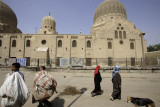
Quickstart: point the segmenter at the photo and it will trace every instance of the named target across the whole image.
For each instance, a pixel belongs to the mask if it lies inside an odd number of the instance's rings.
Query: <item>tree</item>
[[[160,51],[160,44],[155,44],[157,45],[149,45],[147,48],[147,52],[158,51]]]

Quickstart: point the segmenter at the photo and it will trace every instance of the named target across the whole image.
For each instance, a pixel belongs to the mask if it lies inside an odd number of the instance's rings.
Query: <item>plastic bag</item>
[[[29,97],[29,92],[27,87],[24,81],[21,76],[18,72],[15,72],[7,75],[5,80],[3,84],[0,89],[0,96],[6,95],[6,97],[2,97],[2,99],[1,103],[2,107],[20,107],[24,105],[28,99]]]

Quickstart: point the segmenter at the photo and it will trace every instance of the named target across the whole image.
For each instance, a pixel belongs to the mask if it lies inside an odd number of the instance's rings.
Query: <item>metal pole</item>
[[[37,72],[39,69],[39,58],[37,61]]]
[[[141,40],[142,50],[142,68],[145,64],[144,57],[144,49],[143,38],[145,34],[146,33],[141,33],[140,36],[141,36]]]
[[[127,66],[127,57],[126,59],[126,68]]]
[[[12,43],[11,42],[12,36],[10,36],[9,49],[9,59],[11,55],[10,56],[11,52],[11,47]]]
[[[23,58],[25,58],[25,52],[26,40],[26,36],[24,36],[24,49],[23,54]]]

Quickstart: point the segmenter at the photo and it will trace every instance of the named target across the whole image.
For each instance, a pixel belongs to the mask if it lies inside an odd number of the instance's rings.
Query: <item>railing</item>
[[[87,59],[81,58],[64,58],[48,59],[36,59],[18,58],[7,58],[5,59],[0,59],[0,66],[7,67],[11,66],[13,62],[18,62],[22,65],[20,66],[38,67],[40,66],[55,67],[59,68],[76,67],[95,67],[97,65],[101,65],[103,67],[112,67],[118,65],[122,67],[160,67],[160,58],[145,58],[144,60],[141,58],[85,58]]]

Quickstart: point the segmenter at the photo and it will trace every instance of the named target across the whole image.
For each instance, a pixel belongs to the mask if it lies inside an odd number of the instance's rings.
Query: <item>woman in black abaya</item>
[[[112,79],[113,87],[113,91],[111,97],[112,102],[113,100],[118,99],[120,100],[121,98],[121,75],[119,73],[119,68],[121,67],[117,66],[114,68],[114,70],[112,74]]]

